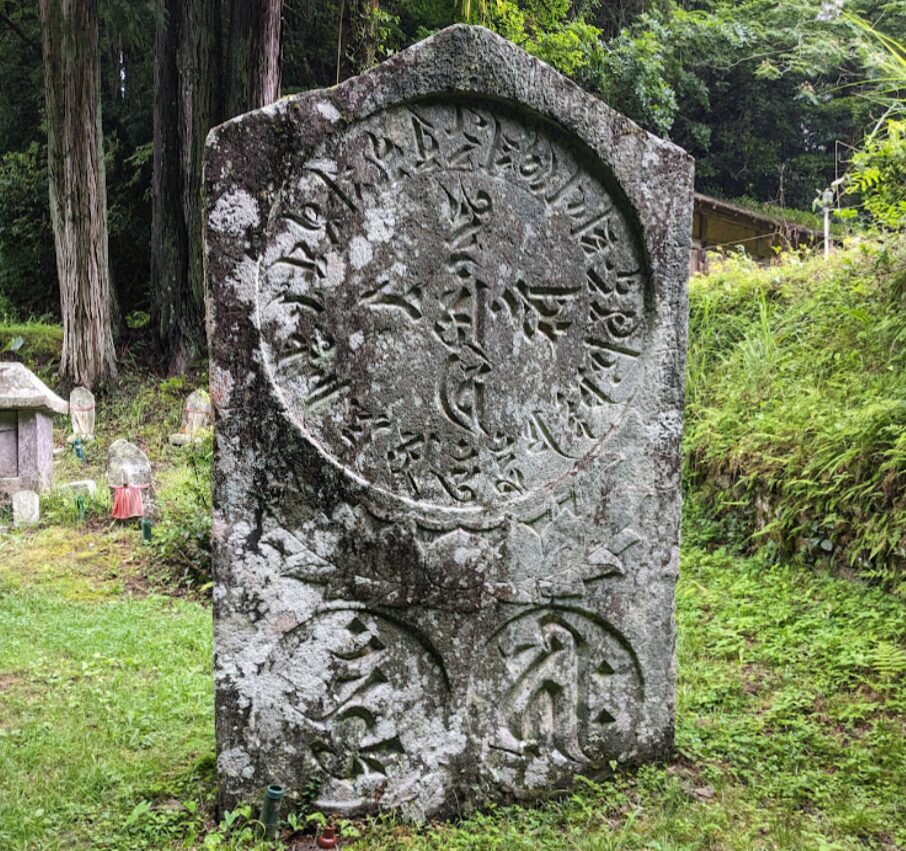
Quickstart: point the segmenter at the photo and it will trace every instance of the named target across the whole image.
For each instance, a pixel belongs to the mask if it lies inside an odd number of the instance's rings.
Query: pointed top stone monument
[[[212,408],[209,394],[204,389],[199,389],[192,392],[188,397],[184,407],[180,432],[169,436],[170,445],[183,446],[200,441],[202,433],[210,428]]]
[[[263,785],[280,782],[295,797],[314,790],[315,808],[354,815],[390,808],[414,819],[449,816],[482,802],[524,800],[563,792],[577,775],[605,775],[613,761],[635,763],[663,756],[671,749],[674,713],[674,589],[678,568],[680,505],[679,458],[693,162],[682,150],[650,135],[535,58],[484,29],[457,25],[333,89],[292,96],[212,130],[206,153],[207,265],[211,307],[212,397],[216,408],[215,543],[216,728],[222,805],[256,800]]]

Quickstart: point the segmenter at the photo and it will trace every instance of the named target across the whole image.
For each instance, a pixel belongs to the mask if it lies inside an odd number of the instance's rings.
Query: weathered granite
[[[12,494],[13,523],[16,528],[37,524],[40,519],[40,502],[39,495],[31,490],[19,490]]]
[[[184,407],[180,432],[169,436],[170,445],[183,446],[201,441],[201,434],[210,428],[212,408],[209,394],[204,390],[195,390],[189,396]]]
[[[45,491],[50,487],[52,479],[53,448],[52,439],[52,414],[66,414],[69,406],[21,363],[0,363],[0,493],[12,494],[20,490]]]
[[[460,26],[445,30],[364,75],[329,90],[295,96],[217,127],[208,139],[206,172],[212,397],[216,415],[215,566],[216,729],[222,805],[255,799],[264,783],[279,782],[323,809],[353,814],[389,807],[415,819],[449,815],[485,801],[532,798],[567,789],[576,774],[606,774],[611,761],[637,762],[661,756],[671,748],[674,710],[674,588],[679,564],[679,466],[693,163],[684,151],[654,138],[539,61],[484,29]]]
[[[11,362],[0,362],[0,410],[24,410],[39,411],[45,414],[65,414],[69,411],[67,403],[52,391],[33,373],[24,364]]]
[[[146,454],[136,445],[124,439],[118,439],[111,444],[108,450],[108,457],[106,469],[106,478],[108,486],[112,488],[126,486],[151,485],[151,466]]]
[[[96,411],[95,398],[89,389],[80,386],[73,389],[70,394],[69,405],[72,433],[68,439],[71,443],[78,439],[85,441],[93,441],[96,419]]]

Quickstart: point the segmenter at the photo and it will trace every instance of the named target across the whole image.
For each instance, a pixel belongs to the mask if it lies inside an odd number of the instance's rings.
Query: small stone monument
[[[36,492],[29,490],[19,490],[12,494],[13,523],[15,527],[22,527],[37,524],[40,518],[40,503],[39,496]]]
[[[210,427],[212,410],[209,394],[204,390],[195,390],[189,396],[184,407],[180,432],[169,436],[169,443],[176,446],[183,446],[200,441],[202,433]]]
[[[94,395],[87,388],[79,386],[73,389],[70,395],[69,406],[72,432],[67,441],[72,443],[79,439],[85,442],[94,440],[95,421],[96,417]]]
[[[118,439],[109,447],[106,474],[107,484],[114,492],[112,516],[117,519],[126,519],[145,516],[150,502],[151,474],[150,462],[144,452],[134,444],[124,439]]]
[[[53,392],[36,376],[22,364],[2,362],[0,366],[0,493],[11,495],[20,490],[43,492],[51,486],[53,455],[52,416],[56,414],[67,414],[68,404]]]
[[[646,133],[543,63],[485,29],[457,25],[332,89],[296,95],[227,123],[210,134],[206,153],[207,263],[211,301],[212,397],[216,408],[215,541],[216,730],[222,806],[254,800],[267,783],[281,783],[295,795],[314,789],[314,808],[351,815],[392,808],[415,820],[451,815],[482,802],[523,800],[564,792],[577,774],[605,775],[612,761],[631,764],[664,756],[672,746],[674,711],[674,587],[678,570],[680,514],[679,458],[693,165],[687,153]]]

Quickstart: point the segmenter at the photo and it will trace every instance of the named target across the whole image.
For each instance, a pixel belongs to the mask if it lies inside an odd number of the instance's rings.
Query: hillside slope
[[[687,415],[684,447],[687,489],[692,498],[702,497],[708,511],[724,519],[725,530],[735,539],[777,547],[810,563],[857,568],[863,576],[879,580],[906,594],[906,240],[866,244],[840,251],[829,260],[789,257],[778,267],[758,268],[743,258],[728,261],[711,274],[690,281],[690,345],[687,370]]]

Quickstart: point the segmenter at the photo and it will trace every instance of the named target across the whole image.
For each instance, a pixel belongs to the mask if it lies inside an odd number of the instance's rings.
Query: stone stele
[[[606,775],[612,761],[637,764],[671,749],[674,717],[674,600],[680,525],[679,461],[693,165],[687,153],[648,134],[544,64],[484,29],[457,25],[333,89],[294,96],[216,128],[206,144],[207,256],[211,308],[212,398],[217,413],[215,495],[216,730],[222,806],[257,799],[264,784],[279,782],[323,810],[353,815],[391,808],[414,820],[447,816],[489,801],[525,800],[566,791],[576,775]]]
[[[211,414],[212,409],[209,395],[205,390],[201,389],[192,392],[187,399],[183,412],[181,427],[179,433],[168,436],[171,445],[183,446],[200,441],[202,432],[210,428]]]
[[[151,484],[151,466],[146,454],[136,445],[124,439],[118,439],[111,444],[108,450],[108,457],[106,471],[106,478],[108,486],[112,488],[127,486],[142,486]]]
[[[96,415],[95,404],[95,398],[89,389],[77,385],[70,394],[69,405],[72,433],[69,438],[69,442],[73,442],[78,439],[85,441],[90,441],[94,439]]]

